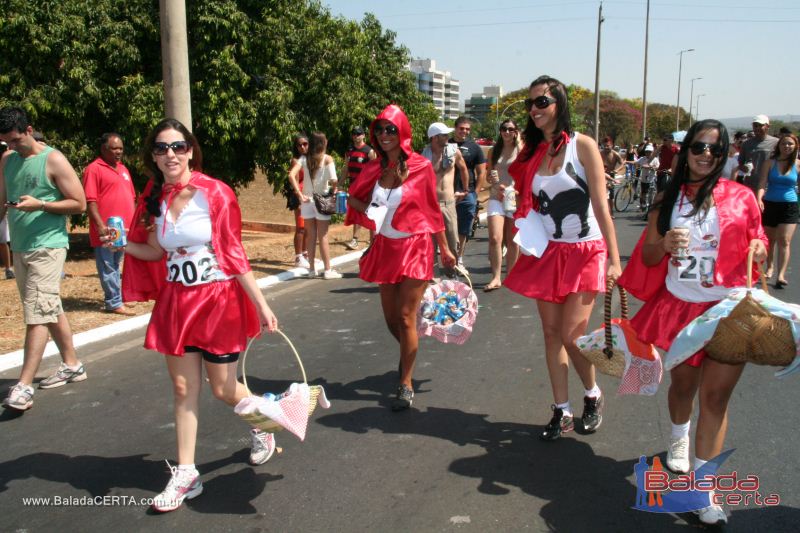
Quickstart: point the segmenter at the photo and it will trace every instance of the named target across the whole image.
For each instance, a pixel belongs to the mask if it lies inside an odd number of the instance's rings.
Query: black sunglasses
[[[724,152],[722,146],[718,144],[711,144],[700,142],[694,142],[689,145],[689,149],[692,154],[696,155],[700,155],[704,153],[707,148],[713,157],[721,157]]]
[[[544,109],[552,104],[558,101],[554,98],[544,95],[537,97],[532,99],[527,97],[524,102],[527,111],[531,111],[534,106],[538,109]]]
[[[175,155],[182,155],[187,153],[191,147],[187,141],[177,141],[172,143],[158,142],[154,142],[152,150],[152,154],[158,156],[165,155],[171,148]]]
[[[512,133],[517,131],[516,128],[512,127],[509,127],[503,126],[499,128],[500,132],[512,132]]]
[[[372,129],[375,136],[378,136],[385,132],[388,135],[396,135],[400,132],[397,126],[390,124],[384,127],[380,126],[376,126]]]

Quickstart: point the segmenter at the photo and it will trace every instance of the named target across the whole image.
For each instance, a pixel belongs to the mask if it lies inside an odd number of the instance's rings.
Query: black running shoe
[[[582,416],[583,427],[585,432],[594,432],[599,428],[602,422],[602,413],[604,401],[603,398],[603,394],[597,398],[584,397],[584,410]]]
[[[558,439],[562,434],[574,430],[574,421],[572,415],[565,415],[562,409],[558,408],[554,405],[552,405],[553,415],[552,419],[541,434],[540,438],[547,441],[552,441]]]
[[[391,407],[392,411],[401,411],[409,408],[412,403],[414,394],[412,389],[405,385],[400,385],[397,390],[396,397],[392,402]]]

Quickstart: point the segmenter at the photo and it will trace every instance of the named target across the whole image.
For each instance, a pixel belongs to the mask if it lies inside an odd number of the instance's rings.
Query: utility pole
[[[695,51],[692,47],[691,49],[687,49],[679,51],[679,61],[678,84],[677,96],[676,109],[676,131],[680,131],[680,126],[679,128],[680,120],[680,97],[681,79],[682,61],[682,57],[683,53]]]
[[[693,89],[694,81],[703,79],[702,77],[698,77],[696,78],[692,78],[691,80],[690,99],[689,120],[689,124],[691,127],[692,121],[692,113],[693,93]]]
[[[645,39],[644,52],[644,70],[643,93],[643,111],[642,134],[642,140],[647,136],[647,83],[648,61],[649,28],[650,0],[647,0],[646,17]]]
[[[186,12],[184,0],[160,0],[160,19],[162,66],[165,100],[165,116],[179,120],[191,131],[192,127],[190,86],[186,21]]]
[[[602,0],[599,7],[598,18],[597,42],[596,61],[595,93],[595,126],[594,137],[596,142],[599,142],[600,112],[599,108],[600,102],[599,86],[600,68],[601,31],[601,25],[604,20],[602,16]]]
[[[706,96],[706,94],[698,94],[697,97],[697,102],[695,108],[695,120],[698,121],[699,119],[699,102],[701,97]]]

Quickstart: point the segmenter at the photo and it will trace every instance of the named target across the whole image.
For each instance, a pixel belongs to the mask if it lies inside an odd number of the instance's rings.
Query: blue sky
[[[506,92],[525,87],[538,75],[548,74],[570,83],[594,89],[598,1],[546,0],[469,0],[432,2],[420,0],[361,2],[357,0],[323,0],[334,15],[360,20],[367,11],[374,13],[385,28],[397,32],[397,41],[409,48],[412,57],[436,59],[438,69],[450,71],[461,83],[461,100],[489,85],[500,84]],[[800,27],[800,0],[651,0],[647,102],[677,103],[679,50],[692,48],[696,51],[684,53],[681,74],[681,105],[688,110],[691,78],[704,78],[694,82],[693,107],[701,93],[699,108],[701,118],[727,118],[760,114],[800,114],[797,35]],[[629,98],[642,97],[646,0],[614,1],[603,1],[600,87]]]

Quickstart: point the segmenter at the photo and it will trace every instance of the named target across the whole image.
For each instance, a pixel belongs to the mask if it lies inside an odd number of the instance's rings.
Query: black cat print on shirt
[[[590,206],[590,197],[587,183],[577,174],[572,163],[568,162],[565,167],[566,173],[579,185],[579,190],[575,188],[560,192],[551,199],[544,189],[540,190],[538,195],[540,215],[552,217],[556,228],[552,238],[557,239],[562,238],[562,222],[569,215],[576,215],[580,218],[581,230],[577,237],[582,238],[589,234],[590,228],[588,221],[588,210]]]

